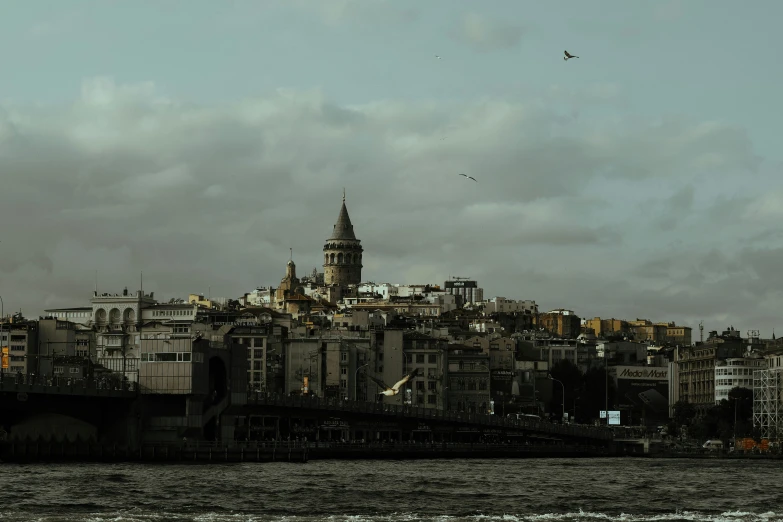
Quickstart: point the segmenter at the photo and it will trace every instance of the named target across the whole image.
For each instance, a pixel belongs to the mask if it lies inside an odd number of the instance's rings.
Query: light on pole
[[[565,421],[565,411],[564,400],[565,396],[564,391],[564,387],[563,383],[559,380],[554,378],[549,373],[548,378],[551,380],[557,382],[561,384],[562,392],[562,412],[561,421]]]
[[[364,368],[369,366],[369,362],[358,367],[355,372],[354,389],[354,400],[358,402],[357,384],[358,386],[358,373],[360,369]]]
[[[5,328],[4,304],[1,296],[0,295],[0,318],[3,322],[0,325],[0,359],[2,359],[2,343],[3,335]],[[0,373],[2,373],[4,369],[0,368]],[[6,347],[8,344],[6,342]]]

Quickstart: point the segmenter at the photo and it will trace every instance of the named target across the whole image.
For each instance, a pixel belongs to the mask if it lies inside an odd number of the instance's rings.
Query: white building
[[[728,395],[730,390],[736,387],[749,389],[753,390],[753,375],[755,370],[762,370],[767,368],[767,360],[762,358],[732,358],[717,362],[714,370],[715,398],[716,404],[723,400],[728,400]]]
[[[245,294],[244,299],[246,306],[263,307],[269,307],[272,303],[272,289],[261,287],[262,288],[257,288],[251,292]]]
[[[496,296],[481,303],[484,304],[484,314],[495,313],[523,313],[538,314],[538,307],[534,300],[511,300],[501,296]]]

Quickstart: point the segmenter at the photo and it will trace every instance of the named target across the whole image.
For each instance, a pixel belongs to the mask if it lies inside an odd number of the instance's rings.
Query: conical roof
[[[343,201],[339,216],[329,240],[354,240],[356,239],[351,221],[344,200]]]

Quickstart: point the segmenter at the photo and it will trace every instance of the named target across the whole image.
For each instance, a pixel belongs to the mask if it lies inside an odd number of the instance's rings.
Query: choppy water
[[[318,520],[362,522],[367,521],[451,521],[607,522],[698,521],[721,522],[783,522],[783,471],[779,463],[763,461],[652,460],[631,458],[582,460],[550,459],[388,462],[382,461],[319,461],[306,464],[164,465],[123,464],[119,465],[0,465],[0,522],[28,520],[49,521],[188,521],[219,522],[269,521],[306,522]]]

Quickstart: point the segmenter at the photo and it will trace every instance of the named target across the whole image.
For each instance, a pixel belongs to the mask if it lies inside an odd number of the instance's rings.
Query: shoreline
[[[421,460],[567,458],[573,459],[620,458],[716,460],[783,460],[783,455],[769,454],[737,454],[656,452],[652,453],[630,452],[617,448],[604,448],[580,446],[477,444],[424,444],[328,445],[293,442],[267,443],[239,443],[224,445],[194,442],[190,444],[170,443],[147,444],[137,447],[76,441],[57,441],[23,442],[0,442],[0,464],[25,463],[108,463],[131,462],[156,464],[179,463],[209,464],[281,462],[304,463],[314,460]]]

